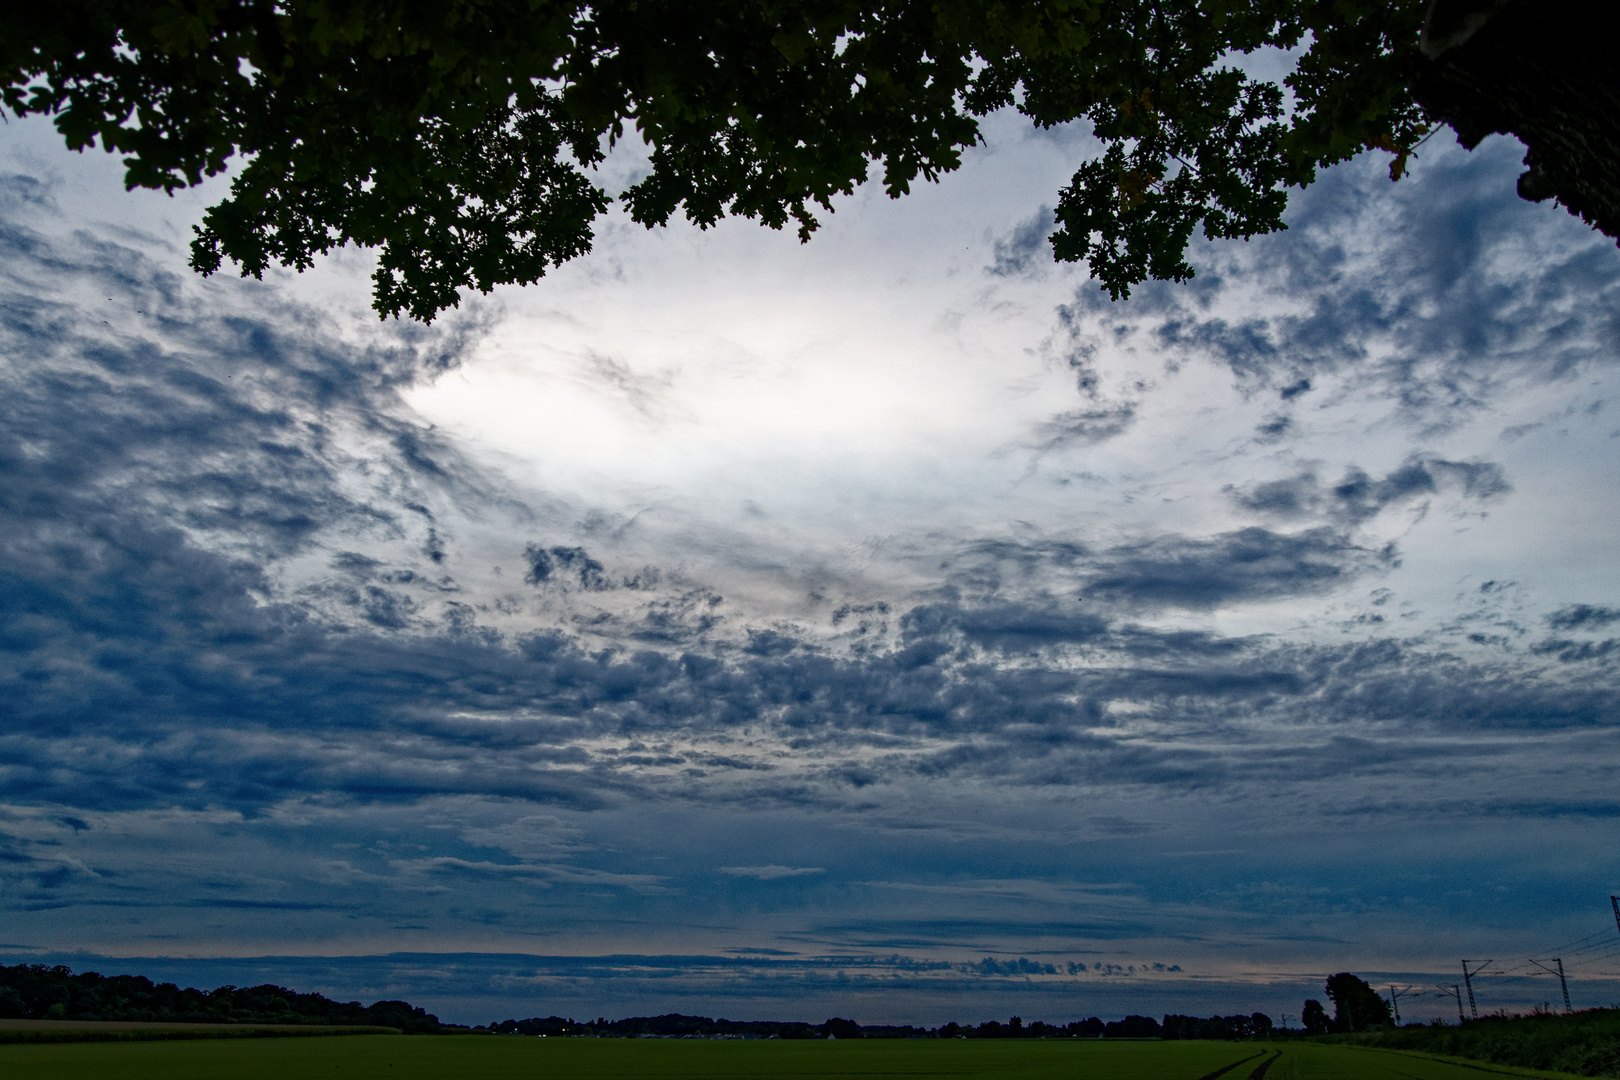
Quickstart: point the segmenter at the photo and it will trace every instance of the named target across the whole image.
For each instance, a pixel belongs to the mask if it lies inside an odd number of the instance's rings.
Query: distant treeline
[[[1470,1058],[1502,1064],[1599,1077],[1620,1077],[1620,1009],[1596,1009],[1565,1015],[1540,1012],[1527,1016],[1491,1016],[1453,1026],[1437,1022],[1351,1034],[1314,1035],[1305,1031],[1278,1031],[1263,1013],[1203,1018],[1168,1014],[1161,1021],[1137,1015],[1106,1023],[1096,1017],[1060,1026],[1012,1018],[1008,1023],[991,1021],[972,1026],[950,1023],[937,1028],[863,1025],[837,1017],[816,1025],[796,1022],[738,1021],[677,1014],[582,1022],[555,1016],[498,1022],[473,1030],[498,1035],[598,1038],[694,1038],[867,1039],[942,1038],[1135,1038],[1192,1039],[1315,1038]]]
[[[1228,1039],[1250,1038],[1270,1033],[1273,1024],[1263,1013],[1246,1016],[1199,1018],[1167,1015],[1162,1024],[1153,1018],[1133,1015],[1109,1023],[1095,1017],[1059,1026],[1036,1021],[1027,1024],[1016,1015],[1006,1023],[992,1020],[975,1025],[949,1023],[936,1028],[883,1025],[862,1025],[849,1019],[831,1018],[816,1026],[804,1022],[740,1021],[677,1014],[609,1020],[603,1018],[582,1022],[555,1016],[522,1020],[509,1019],[473,1029],[500,1035],[599,1038],[636,1038],[919,1039],[923,1038],[1010,1039],[1113,1038]]]
[[[555,1016],[503,1021],[476,1028],[441,1024],[437,1017],[404,1001],[342,1002],[269,984],[248,988],[225,986],[205,991],[130,975],[104,976],[94,972],[75,974],[68,966],[0,965],[0,1018],[278,1025],[391,1027],[407,1033],[457,1032],[502,1035],[602,1038],[949,1039],[1094,1039],[1098,1038],[1236,1040],[1273,1036],[1272,1019],[1261,1013],[1203,1018],[1171,1014],[1162,1019],[1133,1015],[1107,1022],[1095,1017],[1057,1025],[1015,1017],[967,1025],[951,1022],[935,1028],[891,1025],[863,1025],[837,1016],[817,1025],[799,1021],[738,1021],[680,1014],[580,1021]],[[1330,978],[1326,988],[1339,1013],[1330,1023],[1318,1001],[1306,1001],[1306,1034],[1329,1030],[1358,1031],[1387,1018],[1387,1007],[1363,980],[1343,972]]]
[[[1249,1015],[1218,1016],[1205,1019],[1179,1015],[1165,1015],[1162,1038],[1169,1039],[1231,1040],[1271,1036],[1274,1028],[1271,1018],[1265,1014],[1257,1012]]]
[[[322,1025],[367,1025],[391,1027],[409,1033],[467,1029],[441,1025],[437,1017],[404,1001],[380,1001],[368,1006],[334,1001],[319,994],[307,994],[268,984],[250,988],[227,986],[208,991],[179,987],[172,983],[155,984],[145,977],[129,975],[105,976],[92,972],[76,974],[67,966],[26,965],[0,966],[0,1019],[44,1019],[157,1022]]]

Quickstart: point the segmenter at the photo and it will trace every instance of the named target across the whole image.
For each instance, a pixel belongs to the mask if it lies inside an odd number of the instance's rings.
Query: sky
[[[1403,1017],[1449,1017],[1462,959],[1490,961],[1474,986],[1481,1012],[1557,1001],[1558,984],[1528,961],[1562,957],[1576,1008],[1620,1001],[1620,941],[1608,897],[1620,891],[1620,714],[1620,250],[1561,209],[1515,196],[1521,146],[1497,136],[1470,153],[1437,135],[1397,185],[1379,153],[1330,170],[1290,202],[1287,231],[1247,242],[1194,242],[1192,282],[1147,284],[1118,304],[1045,245],[1057,193],[1094,147],[1083,131],[1040,131],[998,114],[960,171],[895,202],[872,185],[841,201],[809,245],[745,221],[648,231],[610,213],[591,252],[535,285],[472,298],[429,328],[370,313],[367,253],[344,250],[305,274],[199,278],[185,266],[190,229],[227,181],[180,194],[125,193],[116,160],[64,151],[47,123],[11,120],[0,139],[0,958],[211,985],[274,982],[348,999],[406,998],[452,1021],[661,1013],[888,1024],[1265,1010],[1281,1023],[1341,969],[1400,988]],[[601,174],[618,191],[646,162],[622,147]]]

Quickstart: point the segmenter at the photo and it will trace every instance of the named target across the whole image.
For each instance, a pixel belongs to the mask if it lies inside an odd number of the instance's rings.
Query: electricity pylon
[[[1531,959],[1529,962],[1549,973],[1556,974],[1559,978],[1563,995],[1565,1013],[1572,1012],[1567,986],[1567,982],[1563,968],[1561,958],[1553,958],[1552,962],[1556,965],[1556,969],[1548,967],[1541,961]]]
[[[1469,960],[1462,960],[1462,965],[1470,1010],[1473,1019],[1478,1020],[1477,1007],[1471,981],[1472,974],[1477,974],[1494,961],[1488,960],[1477,965],[1475,972],[1470,972],[1468,968]]]

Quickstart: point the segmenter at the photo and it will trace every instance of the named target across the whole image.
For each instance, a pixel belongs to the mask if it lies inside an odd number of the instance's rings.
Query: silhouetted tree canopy
[[[1248,1015],[1215,1016],[1208,1019],[1176,1014],[1166,1014],[1162,1024],[1162,1037],[1169,1040],[1185,1040],[1189,1039],[1212,1040],[1222,1039],[1231,1040],[1269,1036],[1274,1024],[1268,1015],[1256,1012]]]
[[[1325,993],[1335,1004],[1334,1030],[1344,1032],[1359,1032],[1375,1027],[1392,1026],[1391,1007],[1367,982],[1348,972],[1341,972],[1326,979]]]
[[[1103,147],[1056,197],[1055,255],[1086,264],[1116,299],[1147,278],[1183,280],[1194,273],[1184,254],[1191,236],[1248,237],[1282,228],[1287,189],[1310,184],[1317,170],[1374,147],[1392,152],[1395,177],[1430,124],[1410,90],[1426,0],[720,0],[435,0],[72,0],[18,6],[0,43],[4,104],[16,114],[50,114],[70,148],[102,147],[125,156],[127,185],[175,191],[238,164],[229,194],[208,211],[192,246],[192,266],[207,275],[229,260],[254,277],[274,263],[299,269],[344,243],[380,249],[373,301],[378,312],[430,320],[469,289],[528,282],[590,249],[593,221],[612,201],[591,170],[632,126],[650,148],[650,170],[619,196],[635,221],[658,226],[679,212],[703,227],[737,214],[810,237],[835,194],[851,192],[876,163],[891,197],[955,168],[980,137],[979,117],[1011,105],[1040,127],[1089,122]],[[1263,49],[1303,50],[1281,83],[1244,75],[1234,58]]]
[[[1434,0],[1422,33],[1414,93],[1429,114],[1454,127],[1460,141],[1470,149],[1493,132],[1514,134],[1527,146],[1526,171],[1517,183],[1520,196],[1536,202],[1552,197],[1606,235],[1620,238],[1620,66],[1614,62],[1615,41],[1620,37],[1620,6],[1559,0]]]
[[[142,976],[126,975],[104,976],[95,972],[74,973],[68,966],[25,965],[0,966],[0,1019],[63,1019],[67,1020],[320,1025],[372,1025],[397,1028],[406,1032],[434,1032],[442,1029],[437,1017],[404,1001],[386,1000],[363,1006],[358,1002],[338,1002],[315,993],[303,993],[269,984],[248,988],[225,986],[207,991],[164,983],[156,984]]]
[[[1153,1018],[1136,1015],[1128,1015],[1120,1020],[1106,1023],[1104,1030],[1104,1037],[1113,1038],[1156,1038],[1162,1036],[1162,1029],[1159,1021]]]

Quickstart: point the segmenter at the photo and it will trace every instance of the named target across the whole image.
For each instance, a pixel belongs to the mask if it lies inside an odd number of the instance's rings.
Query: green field
[[[1220,1080],[1247,1080],[1264,1064],[1263,1080],[1487,1080],[1491,1076],[1550,1077],[1567,1075],[1468,1063],[1358,1047],[1299,1043],[994,1041],[990,1040],[791,1041],[605,1040],[461,1036],[359,1036],[337,1039],[243,1039],[172,1042],[0,1045],[0,1080],[430,1080],[775,1080],[779,1078],[1041,1078],[1045,1080],[1199,1080],[1219,1071]]]

